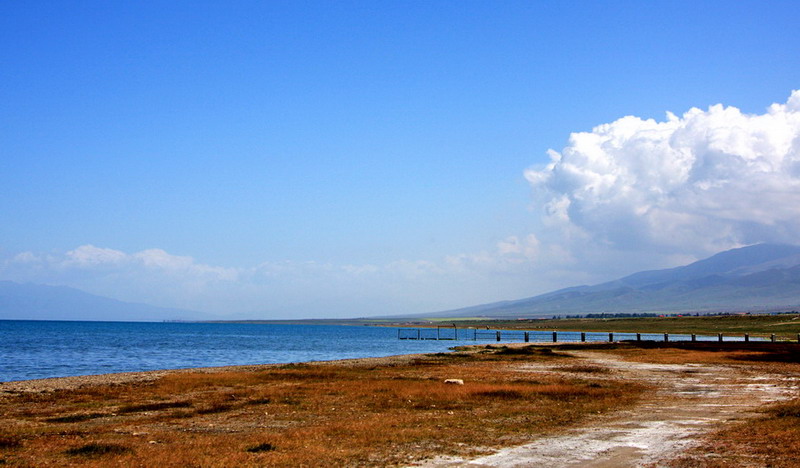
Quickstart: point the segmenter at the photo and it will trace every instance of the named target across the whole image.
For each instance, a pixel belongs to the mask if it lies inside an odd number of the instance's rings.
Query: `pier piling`
[[[692,342],[713,340],[713,335],[701,335],[685,333],[673,334],[671,339],[669,333],[658,334],[646,333],[644,339],[642,333],[624,332],[565,332],[560,336],[558,331],[528,330],[519,329],[509,330],[490,330],[487,326],[485,331],[470,327],[460,334],[455,324],[451,326],[438,326],[434,332],[433,327],[417,328],[403,328],[397,330],[397,339],[404,340],[487,340],[500,342],[504,339],[512,341],[528,342],[546,342],[548,337],[552,337],[552,343],[558,343],[560,338],[564,342],[572,342],[603,341],[603,335],[607,333],[607,342],[612,343],[619,341],[633,340],[633,334],[636,342],[649,341],[659,341],[659,336],[663,336],[663,342],[668,343],[672,340],[678,342]],[[775,333],[770,334],[769,338],[757,336],[753,338],[751,333],[744,333],[735,335],[729,341],[737,341],[750,342],[755,341],[776,343],[778,339]],[[717,341],[721,343],[725,341],[723,333],[717,333]],[[800,344],[800,332],[796,338]]]

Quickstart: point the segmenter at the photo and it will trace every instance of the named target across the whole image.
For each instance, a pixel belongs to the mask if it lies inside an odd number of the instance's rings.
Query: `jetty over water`
[[[769,338],[754,337],[749,334],[735,335],[719,333],[714,335],[654,333],[610,332],[543,331],[539,330],[497,330],[470,328],[444,327],[440,326],[433,328],[398,328],[398,340],[439,340],[462,341],[491,341],[546,342],[608,342],[631,341],[657,341],[661,342],[682,341],[712,341],[723,342],[776,341],[776,335],[772,334]],[[797,341],[800,342],[800,334]]]

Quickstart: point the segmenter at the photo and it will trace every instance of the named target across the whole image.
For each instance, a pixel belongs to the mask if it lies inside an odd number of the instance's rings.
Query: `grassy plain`
[[[520,363],[538,361],[570,363],[570,355],[542,347],[519,348],[491,347],[468,351],[384,360],[268,366],[252,370],[174,372],[154,381],[92,386],[46,392],[24,391],[0,395],[0,464],[11,466],[327,466],[395,466],[439,454],[478,454],[490,447],[527,442],[532,436],[583,422],[588,417],[634,404],[646,387],[630,382],[534,374],[518,370]],[[464,385],[444,384],[445,379],[464,379]]]
[[[800,314],[760,315],[704,316],[621,318],[534,319],[528,320],[478,320],[471,318],[467,320],[454,319],[433,323],[416,322],[415,326],[455,325],[461,328],[475,328],[541,330],[601,332],[617,332],[710,334],[725,333],[736,335],[750,334],[766,336],[774,333],[782,338],[796,340],[800,329]]]

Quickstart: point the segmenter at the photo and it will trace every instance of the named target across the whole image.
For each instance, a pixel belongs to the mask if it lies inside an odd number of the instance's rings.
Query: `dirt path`
[[[696,443],[700,435],[718,428],[720,424],[752,417],[757,407],[770,402],[786,399],[797,392],[797,382],[784,377],[752,373],[741,367],[698,364],[656,364],[629,362],[608,354],[585,351],[570,352],[582,359],[582,365],[601,366],[612,370],[612,377],[645,382],[658,388],[653,396],[631,409],[602,417],[585,426],[569,430],[559,435],[543,438],[522,446],[502,449],[493,454],[474,459],[448,458],[442,457],[425,462],[420,466],[435,467],[451,466],[538,467],[626,467],[659,466],[659,461],[670,459]],[[533,372],[552,372],[560,369],[541,365],[526,365],[526,370]],[[580,374],[585,378],[591,374]]]

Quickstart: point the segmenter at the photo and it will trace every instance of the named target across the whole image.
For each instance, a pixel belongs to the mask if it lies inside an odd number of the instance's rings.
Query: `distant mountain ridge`
[[[510,318],[597,313],[697,312],[762,310],[789,307],[800,307],[800,246],[769,244],[761,244],[725,251],[685,266],[661,270],[642,271],[616,280],[596,285],[571,287],[524,299],[499,302],[431,314],[444,317],[475,316]]]
[[[181,309],[162,308],[140,303],[131,303],[94,295],[77,289],[61,286],[51,286],[29,283],[22,284],[10,281],[0,281],[0,319],[25,320],[78,320],[101,321],[151,321],[174,320],[199,320],[205,318],[205,314]]]

